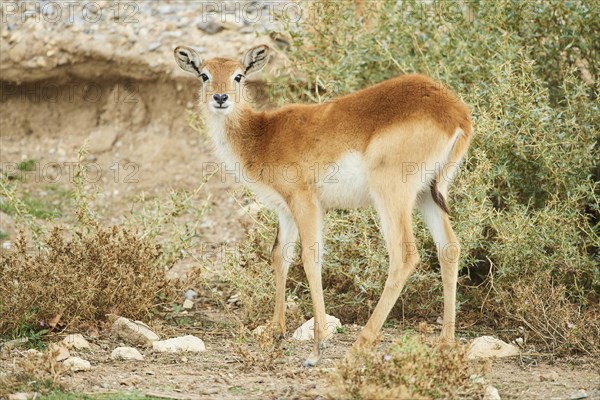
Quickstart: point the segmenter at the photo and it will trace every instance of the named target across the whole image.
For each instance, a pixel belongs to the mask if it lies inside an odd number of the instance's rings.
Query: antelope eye
[[[204,82],[208,81],[209,79],[208,75],[204,73],[203,72],[200,76]]]
[[[233,79],[237,82],[240,82],[241,80],[244,76],[245,75],[239,74]]]

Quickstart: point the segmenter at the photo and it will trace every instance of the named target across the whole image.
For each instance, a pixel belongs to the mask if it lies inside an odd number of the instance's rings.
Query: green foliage
[[[54,192],[53,188],[49,187],[42,195],[34,195],[28,192],[23,192],[19,201],[25,209],[21,210],[35,218],[47,220],[62,216],[62,201],[61,194]],[[18,202],[11,201],[10,199],[3,197],[0,200],[0,211],[10,215],[17,215],[20,211],[18,207]]]
[[[453,88],[472,109],[475,131],[473,144],[449,194],[453,224],[462,245],[461,276],[459,282],[459,320],[473,319],[503,328],[512,328],[516,311],[525,320],[535,320],[536,309],[524,308],[510,296],[517,290],[534,288],[530,295],[544,297],[547,291],[560,288],[555,309],[570,310],[573,321],[554,321],[560,326],[579,326],[585,313],[590,327],[600,327],[600,316],[594,311],[600,297],[599,125],[597,32],[599,21],[591,3],[539,0],[523,2],[503,0],[491,2],[431,2],[374,2],[359,15],[347,2],[319,1],[299,30],[290,25],[291,49],[286,55],[296,74],[282,73],[277,82],[292,87],[288,100],[296,102],[325,101],[402,73],[423,72]],[[387,269],[387,258],[372,210],[330,212],[326,220],[326,253],[323,273],[327,310],[345,321],[365,322],[381,293]],[[391,317],[433,318],[441,313],[441,283],[433,244],[422,224],[417,223],[416,235],[422,249],[422,264],[409,282]],[[573,347],[560,347],[572,334],[540,338],[546,326],[529,326],[532,336],[553,350],[570,348],[580,351],[598,351],[598,335],[590,340],[577,339]],[[289,288],[307,300],[308,292],[301,268],[292,268]],[[264,253],[256,257],[268,265],[268,245],[250,246]],[[305,311],[310,313],[310,304],[304,304]],[[275,230],[274,224],[267,224],[268,229]]]
[[[32,159],[28,159],[30,160],[23,161],[17,164],[17,170],[22,171],[34,171],[36,167],[36,161]]]

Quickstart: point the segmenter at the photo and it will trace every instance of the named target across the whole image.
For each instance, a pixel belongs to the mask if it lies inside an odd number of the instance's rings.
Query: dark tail
[[[438,191],[437,186],[437,177],[432,180],[430,188],[431,194],[434,201],[445,213],[449,215],[450,213],[445,199],[442,194]]]

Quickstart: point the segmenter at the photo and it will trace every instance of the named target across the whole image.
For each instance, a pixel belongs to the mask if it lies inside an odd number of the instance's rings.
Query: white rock
[[[70,349],[83,350],[90,350],[90,345],[88,341],[80,334],[72,334],[65,337],[62,342],[66,345],[66,347]]]
[[[2,344],[2,348],[4,348],[11,349],[16,348],[26,343],[30,340],[26,337],[23,338],[19,338],[15,339],[5,342]]]
[[[468,351],[468,359],[486,358],[495,357],[499,358],[504,357],[518,356],[520,353],[519,347],[515,345],[507,343],[501,340],[491,336],[482,336],[475,339],[471,344]]]
[[[485,388],[484,399],[485,400],[501,400],[501,398],[498,391],[494,386],[489,385]]]
[[[252,331],[253,335],[258,336],[260,336],[267,330],[268,326],[269,325],[259,325]]]
[[[188,310],[193,308],[194,304],[193,300],[187,299],[183,302],[182,308],[183,306],[183,309],[188,309]]]
[[[8,400],[26,400],[33,399],[35,396],[35,394],[33,393],[19,392],[20,393],[15,393],[8,395]]]
[[[56,353],[56,361],[62,361],[67,359],[70,357],[70,353],[68,349],[64,343],[52,343],[49,347],[49,351],[51,351]]]
[[[294,339],[303,341],[310,340],[314,339],[314,317],[307,321],[294,332],[293,337]],[[330,315],[326,315],[326,337],[323,339],[327,339],[337,332],[337,328],[342,327],[342,325],[339,319],[335,317]]]
[[[585,399],[589,397],[589,396],[585,390],[581,389],[577,391],[571,394],[571,395],[569,398],[569,400],[576,400]]]
[[[296,312],[299,308],[299,306],[297,302],[293,299],[289,297],[286,300],[285,306],[286,306],[285,312],[288,313],[292,313]]]
[[[70,357],[64,361],[63,364],[71,369],[71,371],[84,371],[89,370],[91,369],[91,365],[89,361],[82,359],[78,357]]]
[[[200,352],[207,351],[204,342],[200,339],[194,336],[190,335],[159,341],[154,341],[152,344],[154,350],[161,352],[176,352],[180,351],[195,352]]]
[[[138,321],[134,322],[124,317],[119,317],[114,323],[112,329],[117,336],[122,339],[133,345],[150,346],[155,341],[161,338],[144,324]]]
[[[39,357],[42,356],[42,353],[39,351],[35,349],[28,349],[26,352],[27,356]]]
[[[101,153],[110,150],[115,142],[117,138],[118,134],[118,130],[113,128],[104,127],[100,127],[93,130],[90,134],[88,138],[88,146],[90,153]]]
[[[112,352],[110,357],[114,360],[140,360],[140,361],[144,359],[143,355],[136,349],[131,347],[116,347]]]

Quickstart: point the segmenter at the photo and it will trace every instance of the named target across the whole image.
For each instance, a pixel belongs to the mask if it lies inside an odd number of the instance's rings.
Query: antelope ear
[[[244,74],[249,74],[261,70],[267,63],[269,54],[271,49],[266,45],[259,45],[252,48],[246,52],[242,59],[242,63],[245,68]]]
[[[202,59],[197,51],[189,47],[185,46],[177,46],[174,51],[174,56],[177,63],[181,69],[185,71],[193,74],[200,78],[200,67],[202,63]]]

